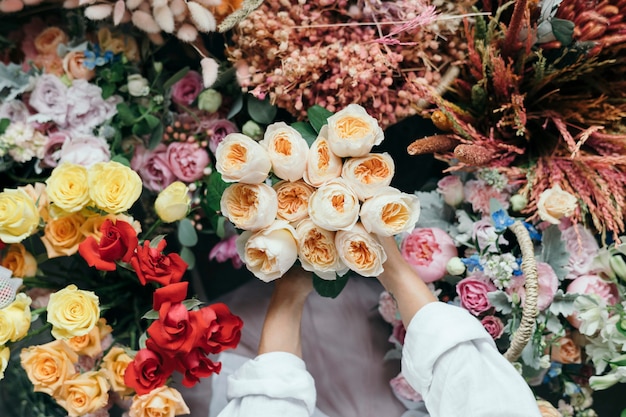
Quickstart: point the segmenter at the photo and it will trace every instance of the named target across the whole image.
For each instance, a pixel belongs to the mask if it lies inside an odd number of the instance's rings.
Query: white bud
[[[451,275],[458,276],[464,273],[466,269],[466,267],[459,257],[452,257],[447,263],[446,268],[447,272]]]

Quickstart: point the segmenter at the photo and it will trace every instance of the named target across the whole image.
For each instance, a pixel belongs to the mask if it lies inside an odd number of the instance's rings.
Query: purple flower
[[[230,121],[226,119],[216,119],[218,120],[211,121],[207,128],[211,133],[209,139],[209,148],[212,153],[215,154],[217,147],[229,133],[238,133],[239,131],[236,125]]]
[[[109,161],[111,156],[109,146],[107,142],[104,138],[93,136],[89,134],[73,134],[68,141],[67,139],[63,144],[60,151],[60,158],[59,162],[68,162],[87,167],[87,168],[98,162],[105,162]]]
[[[49,74],[45,74],[38,78],[35,87],[32,92],[30,97],[29,104],[43,116],[48,120],[51,120],[64,127],[67,121],[68,103],[68,89],[58,77]]]
[[[187,106],[192,104],[203,89],[203,82],[202,77],[197,71],[189,71],[186,75],[172,86],[172,99],[175,103]]]
[[[74,81],[72,86],[68,89],[67,96],[68,102],[67,121],[67,125],[71,130],[90,133],[96,127],[113,117],[117,112],[116,104],[122,99],[116,96],[109,97],[106,101],[102,99],[102,92],[101,88],[82,79]]]
[[[0,104],[0,119],[8,119],[14,122],[26,122],[28,117],[31,115],[27,107],[22,101],[18,100],[11,100]]]
[[[139,174],[143,181],[144,186],[151,191],[160,192],[176,180],[175,176],[172,172],[166,157],[167,147],[165,144],[159,144],[155,149],[151,151],[140,145],[136,147],[134,155],[131,161],[131,168]]]

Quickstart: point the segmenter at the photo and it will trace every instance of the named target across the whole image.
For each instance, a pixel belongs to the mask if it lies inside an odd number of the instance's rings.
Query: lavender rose
[[[160,192],[176,180],[174,173],[173,173],[167,160],[167,146],[164,144],[159,144],[155,149],[151,151],[140,145],[136,147],[134,155],[131,161],[131,168],[139,174],[143,181],[144,186],[151,191]]]
[[[186,75],[172,86],[172,99],[175,103],[187,106],[192,104],[203,89],[203,82],[202,77],[197,71],[189,71]]]
[[[488,293],[496,290],[495,285],[485,277],[480,274],[474,274],[476,275],[469,276],[459,282],[456,287],[457,294],[459,295],[461,302],[461,306],[467,310],[472,314],[477,316],[493,308],[487,296]]]
[[[44,156],[42,160],[42,166],[49,168],[53,168],[57,166],[61,157],[61,149],[63,145],[66,141],[70,139],[69,133],[65,131],[56,131],[48,135],[48,139],[44,147]]]
[[[82,79],[74,80],[72,87],[68,88],[67,97],[68,101],[67,114],[67,127],[74,131],[77,131],[90,133],[97,126],[112,118],[117,112],[116,104],[121,100],[118,96],[113,96],[103,101],[101,88]]]
[[[218,119],[210,122],[207,128],[209,132],[209,148],[212,153],[215,154],[217,147],[229,133],[238,133],[239,131],[236,125],[230,121],[226,119]]]
[[[204,175],[204,171],[210,162],[208,152],[204,149],[200,148],[198,144],[185,142],[176,142],[170,144],[167,149],[166,156],[167,161],[172,171],[177,178],[185,182],[191,182],[199,179]]]
[[[29,102],[30,106],[34,108],[42,116],[53,121],[59,125],[64,126],[67,120],[68,104],[68,89],[58,77],[49,74],[45,74],[37,79],[36,84],[31,94]]]
[[[111,157],[109,145],[105,139],[87,134],[77,134],[70,137],[70,139],[65,141],[62,146],[60,152],[60,158],[59,163],[64,162],[69,162],[75,164],[84,166],[88,168],[98,162],[105,162],[109,161]]]
[[[11,100],[0,104],[0,119],[10,119],[13,123],[18,122],[26,122],[28,117],[29,117],[30,113],[26,105],[22,101],[18,100]]]

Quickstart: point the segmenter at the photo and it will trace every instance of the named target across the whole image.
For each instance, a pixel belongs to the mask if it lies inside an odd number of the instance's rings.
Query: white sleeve
[[[273,352],[260,355],[248,361],[232,375],[228,379],[228,388],[227,392],[229,403],[217,417],[274,417],[278,416],[301,417],[310,417],[313,413],[315,408],[316,394],[313,378],[306,369],[305,363],[295,355],[284,352]]]
[[[469,417],[541,417],[532,391],[517,371],[498,351],[491,337],[476,318],[463,309],[452,305],[436,302],[428,304],[418,311],[409,324],[404,344],[402,362],[402,372],[407,381],[423,396],[427,409],[432,417],[464,416]]]

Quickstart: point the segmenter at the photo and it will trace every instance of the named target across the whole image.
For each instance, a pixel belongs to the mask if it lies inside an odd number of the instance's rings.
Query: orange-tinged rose
[[[263,139],[260,143],[267,151],[272,165],[272,169],[274,173],[278,178],[291,181],[296,181],[302,178],[306,165],[306,159],[308,154],[309,148],[307,143],[298,131],[283,122],[278,122],[272,124],[267,127]]]
[[[405,232],[411,232],[414,228],[420,213],[419,199],[415,195],[403,193],[396,189],[391,187],[386,187],[378,191],[375,196],[366,200],[361,206],[360,217],[362,223],[364,227],[368,232],[383,236],[390,236]]]
[[[308,206],[309,198],[315,190],[303,181],[300,180],[295,182],[285,181],[280,181],[273,186],[277,194],[278,208],[277,217],[291,222],[296,222],[303,219],[308,216]]]
[[[553,342],[550,350],[551,360],[557,362],[564,364],[577,364],[581,363],[581,349],[570,337],[560,337]]]
[[[165,386],[161,386],[144,395],[134,397],[129,413],[129,417],[173,417],[177,415],[183,415],[191,413],[182,396],[176,389]]]
[[[64,44],[68,42],[68,36],[64,31],[57,27],[49,27],[44,30],[35,38],[34,43],[36,50],[42,55],[57,55],[57,49],[60,44]]]
[[[79,212],[56,218],[49,220],[44,229],[44,235],[41,239],[47,251],[48,258],[53,258],[63,256],[69,256],[76,253],[79,245],[85,238],[81,230],[81,226],[85,221],[85,217]]]
[[[543,417],[562,417],[562,415],[552,404],[547,401],[543,400],[537,400],[537,404],[541,415]]]
[[[387,258],[387,256],[382,246],[375,237],[369,234],[359,222],[351,230],[345,231],[338,231],[335,238],[335,243],[340,257],[345,264],[352,270],[363,276],[370,277],[375,277],[379,275],[383,272],[383,265]]]
[[[83,51],[71,51],[65,55],[63,59],[63,68],[66,74],[70,80],[79,79],[83,79],[88,80],[92,79],[95,75],[95,71],[86,67],[84,64],[85,58]]]
[[[97,324],[90,332],[85,335],[73,337],[67,340],[68,346],[78,354],[81,355],[86,355],[92,358],[94,358],[102,353],[102,339],[112,332],[112,327],[106,324],[106,319],[100,318]]]
[[[9,269],[13,272],[13,276],[21,278],[35,276],[37,269],[37,263],[35,257],[25,249],[24,244],[18,243],[10,245],[1,264],[5,268]]]
[[[554,224],[559,224],[561,218],[571,216],[575,211],[578,206],[578,201],[575,196],[561,189],[559,185],[553,187],[542,192],[537,203],[537,212],[542,220]]]
[[[342,169],[342,159],[336,155],[331,150],[327,137],[328,125],[323,125],[318,136],[311,146],[307,155],[306,168],[303,174],[304,181],[309,184],[317,187],[330,180],[340,176]]]
[[[34,387],[34,392],[42,392],[55,397],[61,389],[63,383],[77,372],[74,365],[78,360],[78,355],[70,349],[64,341],[58,340],[46,344],[31,346],[22,350],[20,355],[21,365]]]
[[[56,55],[37,55],[33,60],[34,66],[40,69],[45,73],[55,75],[61,77],[64,75],[63,62],[61,58]]]
[[[17,188],[23,191],[33,199],[42,219],[46,222],[49,218],[49,207],[50,201],[47,192],[45,183],[37,183],[25,185]]]
[[[71,378],[66,380],[63,384],[61,393],[54,397],[60,405],[66,409],[70,417],[77,417],[92,413],[106,406],[109,398],[108,393],[110,386],[104,374],[99,371],[91,371],[75,375]]]
[[[114,392],[118,393],[122,397],[130,395],[133,391],[133,389],[125,385],[124,378],[126,369],[133,360],[125,351],[123,348],[114,345],[104,357],[101,364],[101,369],[105,374]]]
[[[348,269],[342,261],[338,254],[335,244],[335,232],[329,231],[317,226],[309,219],[304,219],[296,226],[296,239],[298,243],[298,255],[303,269],[313,272],[321,278],[328,280],[336,280],[337,274],[341,276],[347,273]]]
[[[231,133],[225,137],[223,141],[219,144],[216,150],[216,170],[222,175],[222,179],[226,182],[237,182],[253,184],[257,184],[265,181],[272,167],[269,155],[263,146],[243,134],[235,133]]]
[[[318,188],[310,197],[308,210],[311,220],[317,225],[323,228],[331,231],[344,230],[348,230],[352,228],[358,219],[360,207],[358,198],[354,191],[349,187],[343,179],[337,178],[326,183]]]
[[[328,118],[328,138],[331,150],[339,157],[356,157],[365,155],[370,152],[372,147],[381,143],[384,138],[384,134],[378,123],[374,118],[370,116],[362,106],[355,104],[350,104],[345,108]]]
[[[278,208],[278,203],[276,191],[271,187],[263,183],[259,184],[236,183],[229,186],[222,195],[220,202],[220,207],[223,215],[227,217],[236,227],[246,230],[258,230],[268,226],[275,220]]]
[[[344,162],[342,170],[342,176],[346,182],[356,193],[361,201],[376,195],[378,191],[384,187],[389,186],[396,170],[392,157],[387,153],[375,153],[356,158],[350,158]]]

